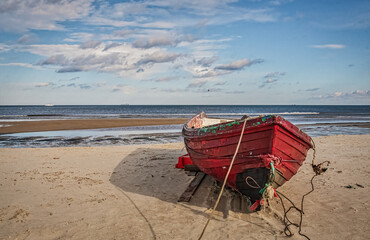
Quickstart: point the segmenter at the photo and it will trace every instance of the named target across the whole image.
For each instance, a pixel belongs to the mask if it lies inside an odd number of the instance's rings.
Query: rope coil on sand
[[[311,179],[310,182],[311,186],[311,190],[302,196],[301,203],[301,207],[300,209],[295,206],[295,205],[290,199],[280,192],[276,190],[276,191],[281,202],[283,207],[284,215],[283,221],[285,226],[284,230],[284,234],[289,237],[293,236],[293,234],[289,228],[291,225],[295,226],[299,228],[298,234],[304,237],[309,240],[310,238],[301,232],[302,228],[303,216],[304,212],[303,207],[304,209],[304,198],[314,191],[314,186],[313,182],[314,178],[327,170],[327,167],[324,167],[323,168],[323,164],[327,163],[327,166],[330,164],[330,161],[325,161],[320,163],[316,165],[315,163],[316,157],[316,150],[315,143],[311,137],[311,141],[313,146],[313,156],[311,164],[313,170],[315,174],[314,175]],[[298,224],[293,222],[289,219],[287,215],[291,209],[294,209],[299,212],[300,216],[300,220]],[[286,211],[282,196],[290,202],[291,206]]]

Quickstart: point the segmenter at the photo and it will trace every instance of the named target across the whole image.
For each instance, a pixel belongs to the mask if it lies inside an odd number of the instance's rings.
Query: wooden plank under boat
[[[191,119],[184,125],[183,130],[184,142],[189,155],[194,164],[198,166],[200,170],[221,182],[224,180],[237,146],[241,133],[244,122],[246,123],[240,147],[228,178],[226,184],[230,187],[247,196],[254,202],[261,199],[260,189],[264,187],[267,182],[271,181],[272,187],[277,188],[293,177],[305,160],[308,150],[313,147],[310,137],[294,125],[280,116],[270,115],[248,118],[244,118],[236,120],[209,118],[202,112]],[[275,169],[274,172],[274,179],[270,179],[271,169],[272,163]]]

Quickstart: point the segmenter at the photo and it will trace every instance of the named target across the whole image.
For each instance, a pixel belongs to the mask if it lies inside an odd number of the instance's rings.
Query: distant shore
[[[125,119],[79,119],[57,120],[29,121],[5,121],[0,123],[4,127],[0,127],[0,134],[6,134],[28,132],[54,131],[67,130],[97,129],[104,128],[129,127],[139,126],[162,125],[179,124],[183,124],[189,119],[183,118],[141,118],[137,119],[131,118]]]

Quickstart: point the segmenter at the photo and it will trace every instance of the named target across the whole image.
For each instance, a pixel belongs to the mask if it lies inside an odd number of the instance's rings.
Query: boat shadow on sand
[[[125,192],[129,192],[152,197],[171,203],[177,204],[180,196],[186,189],[191,181],[193,180],[194,176],[188,176],[184,170],[175,168],[179,156],[185,154],[185,150],[176,148],[172,149],[139,148],[124,158],[115,168],[110,178],[110,182],[117,187]],[[195,206],[207,208],[212,208],[216,201],[221,188],[221,184],[216,182],[212,177],[206,176],[189,202],[185,203],[181,203],[184,207],[188,208],[198,214],[209,216],[203,211],[196,210],[190,206]],[[225,190],[220,200],[217,210],[223,213],[224,219],[228,216],[230,210],[237,213],[251,213],[249,199],[225,187]]]

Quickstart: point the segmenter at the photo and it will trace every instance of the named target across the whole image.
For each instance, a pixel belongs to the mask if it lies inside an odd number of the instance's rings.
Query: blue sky
[[[247,0],[243,1],[227,0],[178,1],[160,0],[147,1],[67,0],[2,0],[0,6],[0,105],[27,104],[269,104],[370,104],[370,1],[317,0],[308,1],[298,0]]]

